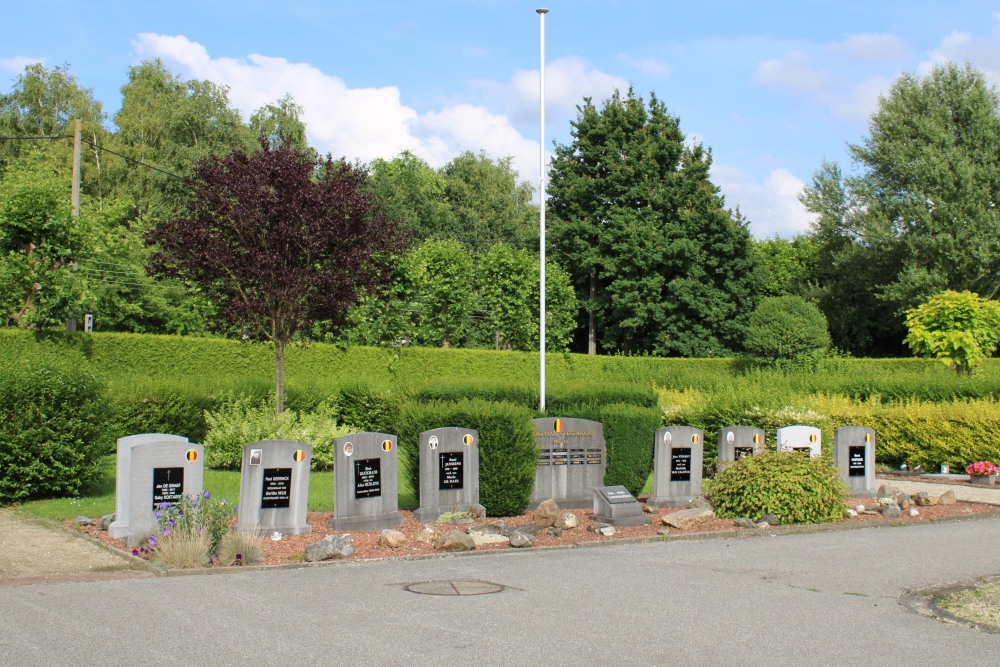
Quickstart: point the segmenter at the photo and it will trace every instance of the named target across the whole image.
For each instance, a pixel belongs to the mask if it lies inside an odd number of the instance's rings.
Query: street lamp
[[[545,16],[549,10],[544,8],[540,8],[536,10],[540,18],[540,174],[539,178],[540,204],[540,339],[539,347],[540,351],[540,399],[539,408],[540,412],[544,412],[546,408],[546,340],[546,244],[545,232],[546,186],[545,159],[545,81],[544,77],[545,57]]]

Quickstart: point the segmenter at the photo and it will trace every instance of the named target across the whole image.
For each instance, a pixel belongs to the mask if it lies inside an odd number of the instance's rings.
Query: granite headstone
[[[583,508],[591,506],[593,499],[593,489],[604,485],[607,455],[602,422],[582,419],[546,417],[533,420],[538,450],[535,484],[529,508],[533,508],[546,499],[553,498],[560,507],[573,508]]]
[[[834,462],[843,481],[847,483],[854,497],[871,497],[876,494],[875,465],[876,435],[874,429],[858,426],[847,426],[834,430]]]
[[[718,435],[718,471],[724,470],[727,464],[748,456],[756,455],[765,445],[765,433],[763,429],[747,426],[732,426],[721,429]]]
[[[777,452],[799,452],[814,458],[820,457],[821,451],[821,432],[819,428],[802,425],[794,425],[777,429]]]
[[[398,436],[382,433],[366,432],[352,434],[334,439],[335,461],[334,517],[329,522],[330,527],[336,530],[376,530],[399,527],[404,520],[398,509]]]
[[[485,509],[479,503],[479,436],[477,430],[454,427],[444,427],[421,433],[419,443],[419,480],[420,506],[414,513],[415,518],[422,522],[431,522],[445,512],[468,511],[485,517]]]
[[[238,526],[244,529],[256,529],[263,534],[277,532],[288,535],[296,535],[313,531],[307,519],[311,455],[312,448],[309,444],[285,440],[264,440],[244,445],[241,472],[241,487]]]
[[[693,497],[701,495],[702,490],[704,433],[702,429],[686,426],[670,426],[656,430],[654,445],[654,486],[653,493],[647,500],[647,505],[655,507],[667,507],[685,505]]]

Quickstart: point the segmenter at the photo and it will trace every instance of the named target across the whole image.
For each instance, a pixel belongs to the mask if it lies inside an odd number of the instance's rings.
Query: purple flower
[[[156,536],[150,536],[149,541],[148,539],[149,544],[153,547],[157,546],[158,543],[155,537]]]
[[[233,509],[234,512],[239,512],[239,508],[238,506],[234,506]]]
[[[139,550],[136,548],[134,548],[131,553],[132,553],[133,556],[138,556],[139,554]]]
[[[241,562],[242,560],[242,555],[241,553],[237,553],[235,556],[235,558],[237,562]]]
[[[168,525],[171,527],[173,527],[175,525],[175,521],[173,519],[169,519],[168,521]]]
[[[205,499],[209,499],[211,496],[210,492],[206,490],[206,491],[203,492],[203,495]]]

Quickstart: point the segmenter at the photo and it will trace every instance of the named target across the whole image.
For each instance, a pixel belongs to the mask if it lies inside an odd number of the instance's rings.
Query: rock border
[[[1000,626],[976,622],[956,615],[937,605],[938,601],[946,595],[993,586],[1000,585],[1000,574],[981,577],[970,581],[953,582],[933,587],[911,590],[905,592],[899,599],[899,604],[915,614],[947,623],[964,626],[971,629],[991,634],[1000,634]]]

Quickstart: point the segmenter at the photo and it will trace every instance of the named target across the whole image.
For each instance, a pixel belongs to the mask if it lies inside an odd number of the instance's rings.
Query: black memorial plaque
[[[381,460],[377,458],[371,459],[356,460],[354,463],[355,473],[355,499],[359,498],[376,497],[381,496]]]
[[[161,504],[171,505],[180,501],[183,495],[183,483],[184,471],[183,467],[173,467],[169,468],[153,468],[153,495],[152,510],[157,510]]]
[[[849,477],[865,477],[866,457],[865,446],[848,446],[848,473]]]
[[[292,472],[292,468],[264,468],[261,503],[261,509],[281,509],[290,507],[290,500]]]
[[[671,451],[671,459],[670,480],[673,482],[686,481],[691,481],[691,448],[673,448]]]
[[[734,460],[739,460],[748,457],[753,456],[754,447],[734,447]]]
[[[439,490],[463,489],[464,467],[464,452],[441,452],[439,455]]]

